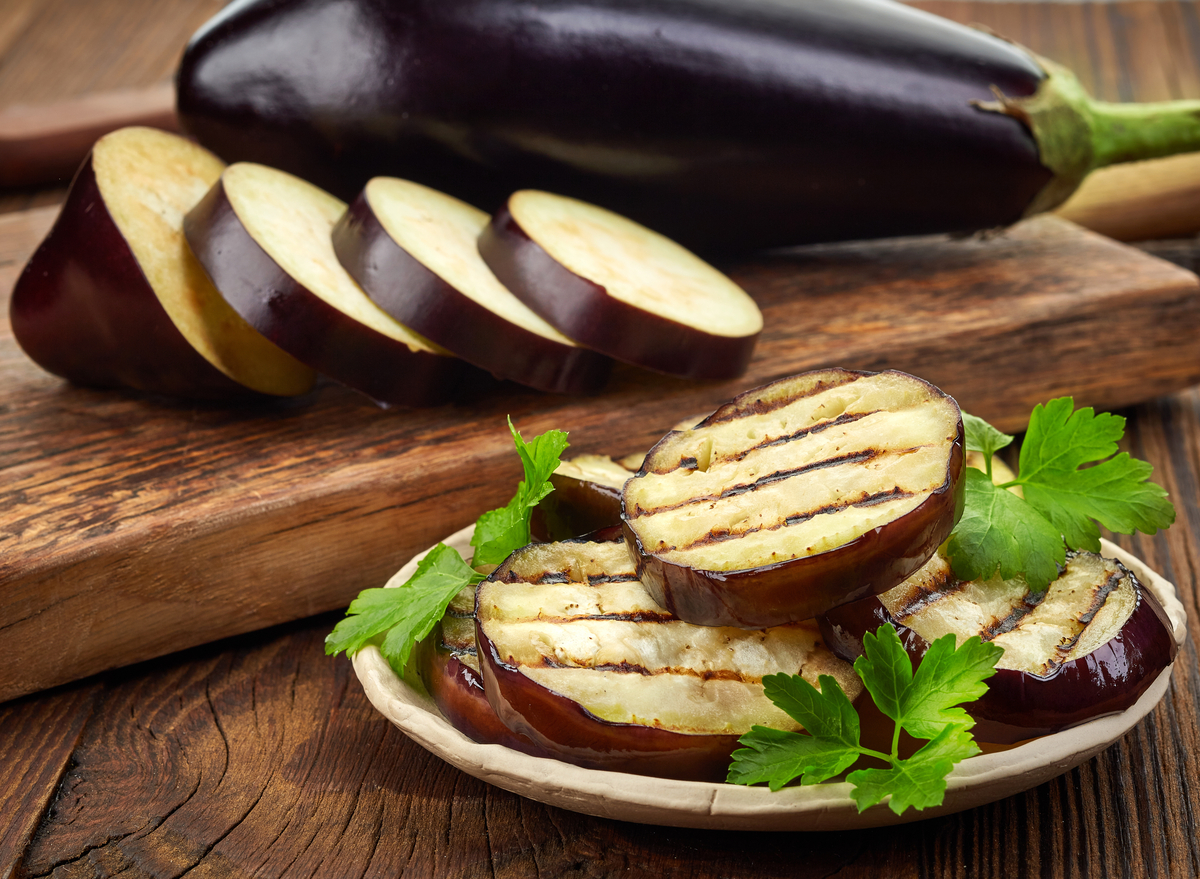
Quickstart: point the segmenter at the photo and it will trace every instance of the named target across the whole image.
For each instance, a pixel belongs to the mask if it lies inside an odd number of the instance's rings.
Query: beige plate
[[[467,773],[502,788],[550,805],[607,818],[670,826],[757,830],[840,830],[902,823],[968,809],[1030,789],[1084,762],[1120,738],[1154,707],[1166,692],[1172,667],[1165,669],[1132,708],[999,753],[976,756],[960,763],[949,776],[945,801],[940,807],[897,816],[883,804],[859,813],[850,795],[849,783],[833,783],[787,788],[774,794],[764,787],[669,780],[607,771],[585,769],[551,759],[529,756],[498,745],[479,745],[458,732],[442,717],[428,696],[406,685],[391,669],[376,647],[365,648],[354,657],[354,668],[372,704],[416,743]],[[1120,559],[1159,598],[1173,623],[1175,640],[1182,645],[1187,617],[1172,585],[1134,557],[1103,540],[1102,554]],[[445,542],[468,556],[471,527],[450,536]],[[400,585],[414,572],[419,555],[397,573],[387,585]]]

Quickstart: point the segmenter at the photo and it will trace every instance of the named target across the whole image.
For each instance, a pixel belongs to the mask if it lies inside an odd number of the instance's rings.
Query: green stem
[[[1181,100],[1143,104],[1091,101],[1089,108],[1092,125],[1093,169],[1113,164],[1163,157],[1180,153],[1200,150],[1200,100]]]
[[[1025,215],[1051,211],[1067,199],[1092,170],[1114,164],[1158,158],[1185,152],[1200,151],[1200,101],[1186,100],[1143,104],[1102,102],[1091,98],[1072,72],[1048,60],[1034,56],[1047,75],[1033,96],[1012,99],[997,90],[995,102],[976,102],[978,109],[1016,117],[1029,128],[1037,144],[1041,163],[1055,175],[1034,199]]]

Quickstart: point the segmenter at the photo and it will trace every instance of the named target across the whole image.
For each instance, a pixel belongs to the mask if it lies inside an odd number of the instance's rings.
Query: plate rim
[[[352,658],[354,669],[372,705],[403,733],[436,756],[483,781],[540,802],[600,817],[651,824],[696,828],[788,831],[853,829],[905,823],[965,810],[1027,790],[1080,764],[1117,741],[1150,712],[1166,693],[1174,665],[1166,667],[1132,707],[1006,750],[974,756],[959,763],[948,778],[945,800],[941,806],[896,816],[884,803],[858,813],[847,782],[788,787],[773,793],[767,787],[666,779],[578,767],[552,758],[531,756],[496,744],[478,744],[458,731],[441,715],[429,695],[412,687],[396,675],[375,645],[367,645]],[[1102,538],[1101,553],[1121,560],[1160,601],[1172,623],[1174,640],[1181,646],[1186,637],[1186,613],[1173,585],[1137,557]],[[413,557],[384,586],[391,589],[406,581],[429,549]],[[467,555],[473,524],[441,541]]]

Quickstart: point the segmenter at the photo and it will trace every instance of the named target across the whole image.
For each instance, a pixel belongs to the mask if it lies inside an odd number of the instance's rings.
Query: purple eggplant
[[[1090,100],[1071,75],[996,37],[887,0],[347,0],[252,0],[234,3],[202,28],[189,43],[178,74],[178,110],[184,129],[228,161],[251,160],[286,169],[349,199],[373,175],[390,174],[416,180],[492,210],[513,190],[533,187],[569,195],[618,211],[695,249],[733,251],[818,241],[981,229],[1005,225],[1062,201],[1095,166],[1200,148],[1196,105],[1108,105]]]

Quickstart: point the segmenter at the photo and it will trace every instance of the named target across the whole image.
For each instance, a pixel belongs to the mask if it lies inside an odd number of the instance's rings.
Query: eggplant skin
[[[372,175],[411,178],[492,211],[515,189],[541,189],[595,202],[703,252],[731,252],[810,242],[983,229],[1015,222],[1051,177],[1026,126],[1014,118],[978,109],[970,102],[992,100],[994,86],[1012,98],[1032,94],[1046,75],[1026,52],[996,37],[884,0],[393,0],[253,0],[233,4],[200,29],[188,45],[177,75],[179,116],[184,129],[227,161],[255,161],[290,171],[349,200]]]

